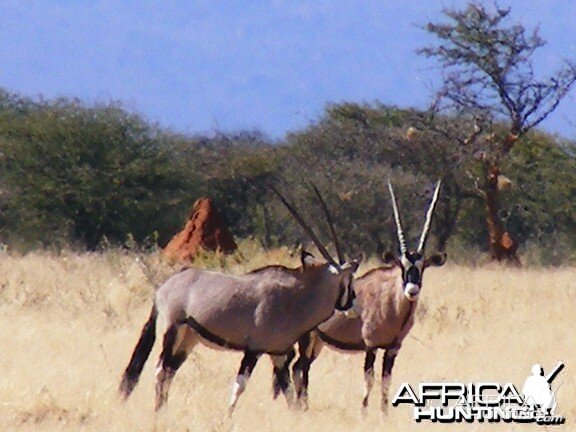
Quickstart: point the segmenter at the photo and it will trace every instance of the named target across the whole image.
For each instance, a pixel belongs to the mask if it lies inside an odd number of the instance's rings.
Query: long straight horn
[[[421,236],[417,251],[420,253],[423,253],[427,239],[432,219],[434,210],[438,199],[439,193],[441,186],[441,179],[437,183],[435,191],[431,202],[426,215],[426,219]]]
[[[271,186],[271,190],[277,195],[293,217],[298,223],[306,232],[310,238],[315,244],[319,251],[328,262],[339,270],[340,266],[336,263],[327,250],[322,244],[317,237],[313,231],[306,223],[295,208],[284,198],[276,188],[272,187]]]
[[[405,255],[407,251],[405,238],[404,237],[403,230],[401,224],[400,216],[395,196],[392,185],[388,180],[388,187],[390,192],[393,208],[394,216],[400,248],[401,254]]]
[[[327,206],[321,194],[316,185],[312,184],[314,190],[322,207],[326,217],[326,219],[329,225],[330,230],[336,251],[338,260],[340,265],[344,265],[345,261],[336,233],[334,226],[333,221]]]

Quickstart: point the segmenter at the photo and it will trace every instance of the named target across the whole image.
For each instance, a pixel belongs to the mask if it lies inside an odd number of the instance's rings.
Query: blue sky
[[[0,87],[29,96],[78,97],[87,102],[122,101],[127,109],[140,113],[147,119],[183,133],[203,133],[257,128],[273,138],[282,138],[286,132],[299,129],[318,119],[328,102],[380,102],[406,107],[425,107],[431,98],[439,73],[433,62],[415,54],[415,49],[431,41],[428,35],[416,26],[440,18],[443,7],[464,7],[467,1],[405,0],[305,0],[237,1],[233,0],[163,1],[136,0],[114,1],[63,0],[33,1],[0,0]],[[549,42],[539,55],[541,72],[552,73],[564,58],[576,59],[576,2],[569,0],[501,0],[498,5],[512,7],[513,19],[529,27],[540,25],[541,35]],[[576,139],[576,92],[576,88],[542,127]]]

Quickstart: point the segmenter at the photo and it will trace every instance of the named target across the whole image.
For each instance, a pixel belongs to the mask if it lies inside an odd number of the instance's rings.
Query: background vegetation
[[[295,203],[328,241],[328,232],[311,189],[313,183],[324,193],[348,253],[374,253],[397,246],[386,183],[389,178],[395,186],[409,239],[419,235],[425,210],[436,180],[443,178],[443,188],[433,227],[431,246],[448,251],[453,259],[473,259],[488,252],[498,259],[514,259],[516,250],[499,256],[496,248],[505,235],[512,239],[523,262],[558,265],[576,260],[576,223],[573,200],[576,195],[576,142],[541,132],[535,126],[554,110],[576,79],[576,68],[568,62],[555,78],[535,78],[530,56],[545,42],[534,32],[507,22],[509,10],[487,11],[481,4],[472,4],[462,11],[446,10],[447,23],[428,23],[424,29],[438,36],[438,45],[423,48],[421,53],[439,61],[445,80],[429,110],[385,106],[377,102],[328,104],[323,115],[306,129],[292,132],[280,141],[272,141],[256,130],[188,136],[176,134],[129,112],[116,102],[90,105],[74,99],[47,100],[26,97],[0,89],[0,243],[21,252],[41,247],[72,247],[91,250],[108,245],[164,243],[176,232],[194,201],[203,195],[213,199],[236,237],[255,239],[265,247],[292,246],[306,239],[268,188],[273,184]]]
[[[306,239],[297,225],[290,222],[285,210],[267,188],[275,184],[307,215],[328,242],[328,231],[310,186],[314,183],[324,194],[348,251],[371,253],[396,246],[386,181],[390,178],[395,186],[405,223],[412,238],[418,236],[432,188],[440,176],[445,182],[433,229],[435,245],[470,258],[488,249],[483,201],[472,174],[482,162],[472,157],[460,157],[459,144],[421,126],[426,113],[375,104],[347,104],[329,105],[321,119],[304,130],[292,133],[283,142],[272,142],[256,131],[188,137],[172,134],[123,109],[118,103],[92,107],[73,100],[41,101],[3,92],[0,107],[0,242],[18,250],[68,246],[92,249],[108,244],[120,245],[133,238],[140,243],[152,240],[163,244],[175,233],[194,200],[204,195],[213,198],[235,236],[243,238],[253,237],[267,247],[296,244]],[[560,265],[575,259],[576,229],[573,200],[576,195],[576,149],[573,142],[536,131],[528,133],[512,151],[501,168],[506,172],[500,215],[520,244],[521,254],[529,261]],[[460,120],[446,116],[443,121],[456,129]]]

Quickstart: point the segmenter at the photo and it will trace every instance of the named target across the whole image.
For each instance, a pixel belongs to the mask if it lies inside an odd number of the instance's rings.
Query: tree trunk
[[[453,234],[462,205],[462,199],[461,192],[456,182],[451,179],[447,179],[445,183],[445,191],[444,195],[450,197],[444,202],[441,224],[437,224],[437,230],[436,234],[437,240],[437,250],[444,252],[446,249],[447,243],[449,239]]]
[[[268,250],[271,246],[272,242],[272,236],[270,230],[270,217],[268,209],[266,205],[262,203],[263,215],[263,231],[264,229],[263,238],[264,248]]]
[[[492,260],[502,261],[516,265],[522,265],[517,254],[518,244],[505,229],[504,225],[500,219],[498,213],[499,208],[498,197],[499,192],[498,187],[498,177],[500,174],[499,168],[494,164],[486,163],[485,206],[486,204],[486,220],[489,238],[489,250]]]

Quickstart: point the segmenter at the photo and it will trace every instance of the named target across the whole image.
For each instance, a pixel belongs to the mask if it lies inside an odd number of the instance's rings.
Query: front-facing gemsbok
[[[302,252],[302,267],[294,269],[277,265],[269,266],[241,275],[233,275],[198,269],[187,269],[169,278],[157,291],[150,316],[142,331],[129,363],[123,375],[119,390],[125,399],[129,396],[136,384],[154,343],[157,317],[162,317],[167,326],[156,374],[156,411],[166,402],[170,384],[176,372],[199,341],[209,346],[243,351],[244,355],[235,382],[229,407],[231,414],[259,357],[264,353],[271,355],[276,370],[281,372],[281,387],[289,384],[288,364],[294,355],[293,347],[297,340],[331,316],[335,309],[346,310],[352,307],[355,295],[352,287],[353,275],[360,261],[353,261],[341,265],[336,262],[291,205],[280,196],[290,212],[311,237],[328,263],[319,263],[308,253]]]
[[[352,352],[365,351],[364,375],[365,379],[365,388],[362,407],[367,408],[368,399],[374,380],[374,365],[377,349],[385,350],[382,370],[381,407],[384,412],[388,405],[388,389],[394,362],[404,339],[414,324],[414,315],[417,303],[422,287],[424,270],[430,266],[442,266],[447,256],[443,253],[425,257],[425,247],[435,206],[438,198],[441,183],[439,180],[426,215],[426,219],[417,249],[413,252],[407,249],[397,204],[392,186],[388,183],[393,209],[399,244],[400,256],[390,253],[385,255],[385,262],[394,265],[377,268],[356,279],[354,285],[358,303],[362,311],[360,315],[354,318],[338,313],[321,325],[313,332],[299,341],[299,360],[293,365],[295,390],[299,402],[306,408],[307,402],[308,373],[311,364],[318,356],[324,344],[337,349]]]

